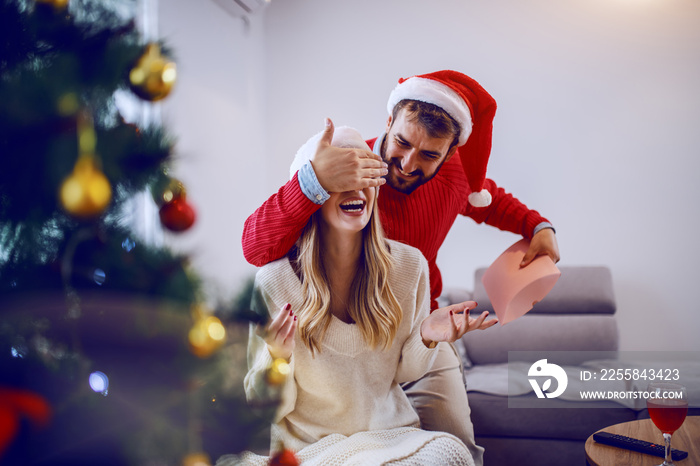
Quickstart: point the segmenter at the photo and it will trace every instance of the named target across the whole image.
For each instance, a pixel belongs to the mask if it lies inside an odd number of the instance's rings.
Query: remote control
[[[617,447],[631,450],[663,458],[665,455],[665,446],[645,441],[607,432],[598,432],[593,435],[593,439],[597,442]],[[688,456],[687,452],[671,448],[671,452],[672,460],[677,461],[684,459]]]

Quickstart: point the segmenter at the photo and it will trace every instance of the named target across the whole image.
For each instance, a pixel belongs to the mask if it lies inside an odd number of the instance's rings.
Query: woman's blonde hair
[[[362,252],[360,256],[359,269],[350,288],[350,301],[347,305],[348,314],[359,328],[365,340],[371,348],[380,347],[386,349],[391,346],[402,317],[401,308],[389,285],[388,279],[394,264],[383,230],[379,221],[376,195],[369,222],[362,231]],[[321,351],[321,342],[332,319],[332,314],[330,309],[331,295],[328,278],[321,259],[321,249],[320,232],[321,212],[319,209],[311,218],[305,227],[297,244],[297,269],[302,278],[302,290],[304,297],[304,305],[297,311],[298,321],[298,331],[302,341],[312,352]]]

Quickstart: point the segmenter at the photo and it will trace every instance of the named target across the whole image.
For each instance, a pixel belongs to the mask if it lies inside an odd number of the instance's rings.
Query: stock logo
[[[566,389],[568,382],[568,378],[566,372],[559,366],[555,364],[547,362],[547,359],[541,359],[532,364],[528,372],[528,377],[536,377],[528,379],[532,387],[538,398],[555,398],[561,395]],[[553,379],[557,380],[557,386],[555,391],[549,392]],[[541,388],[538,380],[540,379],[544,379]]]

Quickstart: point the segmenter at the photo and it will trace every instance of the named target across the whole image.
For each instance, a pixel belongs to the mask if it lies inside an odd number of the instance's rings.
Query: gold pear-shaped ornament
[[[109,182],[99,167],[99,162],[93,154],[82,154],[78,159],[71,174],[65,178],[60,188],[60,201],[63,208],[72,216],[82,219],[92,218],[102,213],[110,203],[112,196],[112,190]]]

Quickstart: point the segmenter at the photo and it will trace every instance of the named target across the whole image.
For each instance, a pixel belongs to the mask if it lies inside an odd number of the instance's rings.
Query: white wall
[[[166,233],[166,242],[189,254],[195,267],[204,280],[210,298],[228,299],[239,291],[243,280],[254,273],[255,269],[246,263],[242,255],[240,239],[244,220],[251,212],[250,198],[261,199],[269,193],[265,155],[264,120],[265,77],[264,66],[264,42],[262,17],[252,17],[248,23],[229,14],[214,1],[159,0],[159,34],[174,50],[178,67],[178,80],[173,92],[163,103],[163,124],[177,138],[174,173],[186,185],[189,201],[195,206],[198,216],[191,230],[178,234]]]
[[[700,350],[700,314],[694,305],[700,250],[696,242],[700,133],[696,128],[700,122],[700,3],[694,0],[498,0],[494,1],[438,0],[274,0],[260,17],[263,38],[254,39],[207,11],[206,2],[160,1],[178,4],[178,10],[162,15],[182,28],[175,44],[182,61],[192,55],[193,65],[183,63],[178,97],[174,96],[172,114],[182,141],[187,143],[189,191],[202,190],[201,220],[192,242],[201,252],[201,263],[224,279],[249,271],[240,255],[239,234],[243,219],[286,180],[289,163],[298,145],[322,127],[323,116],[357,128],[367,137],[375,136],[384,128],[386,98],[399,77],[451,68],[470,74],[492,93],[499,104],[489,176],[546,216],[557,226],[563,265],[610,265],[615,280],[622,349]],[[446,286],[471,286],[474,268],[488,264],[518,237],[459,218],[438,258]],[[227,90],[228,104],[216,104],[209,79]],[[241,123],[241,110],[253,111],[259,123]],[[217,72],[210,76],[201,69],[213,60]],[[233,187],[229,181],[239,170],[241,186]],[[259,100],[266,104],[262,113],[250,103]],[[187,67],[199,69],[190,84]],[[221,243],[226,244],[226,257],[213,247]],[[218,51],[205,60],[203,50]],[[212,218],[225,211],[231,213],[225,218]],[[267,167],[266,177],[257,171]]]

